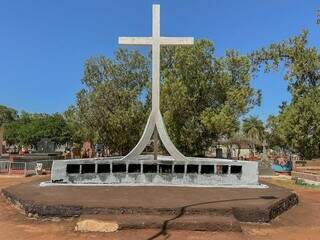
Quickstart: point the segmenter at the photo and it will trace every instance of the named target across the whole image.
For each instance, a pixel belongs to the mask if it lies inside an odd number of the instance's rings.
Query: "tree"
[[[239,118],[260,101],[260,93],[250,87],[250,81],[252,76],[250,70],[250,60],[247,56],[243,56],[235,51],[228,51],[225,56],[219,58],[213,57],[214,50],[212,42],[205,40],[200,40],[190,47],[163,47],[161,54],[161,109],[168,132],[174,143],[184,154],[193,155],[203,155],[212,142],[219,137],[232,135],[239,128]],[[93,141],[106,144],[112,152],[124,154],[131,150],[138,141],[141,135],[146,122],[151,103],[150,72],[150,57],[145,57],[136,51],[130,51],[120,48],[116,53],[114,61],[105,57],[92,58],[86,61],[83,82],[85,86],[77,95],[77,103],[73,111],[79,116],[72,119],[78,119],[76,124],[87,131],[87,137]]]
[[[281,113],[277,116],[269,116],[268,120],[267,121],[266,132],[266,136],[267,142],[270,148],[274,149],[281,152],[284,152],[290,149],[289,143],[287,142],[285,129],[283,127],[280,117]]]
[[[239,127],[239,118],[246,113],[251,108],[260,103],[260,92],[253,89],[250,85],[250,81],[252,77],[250,70],[250,59],[233,50],[227,51],[225,55],[219,58],[214,56],[214,50],[213,43],[208,40],[200,40],[190,47],[167,47],[162,50],[162,72],[161,107],[169,134],[178,149],[187,155],[202,155],[214,141],[220,138],[233,136]]]
[[[290,105],[286,106],[280,114],[276,117],[272,117],[269,119],[269,123],[272,127],[271,136],[272,143],[276,143],[284,148],[299,152],[304,158],[309,159],[319,155],[320,151],[320,102],[315,100],[320,98],[320,89],[311,90],[297,101],[292,102]]]
[[[143,55],[135,51],[129,51],[125,49],[119,49],[116,53],[115,59],[113,60],[101,57],[90,58],[85,64],[84,76],[82,81],[85,86],[77,95],[77,103],[72,111],[78,115],[74,119],[78,119],[72,124],[84,130],[81,138],[93,142],[105,143],[113,153],[126,154],[138,141],[146,121],[146,113],[145,104],[141,98],[146,87],[149,76],[149,70],[147,62]]]
[[[89,128],[85,126],[85,124],[80,117],[79,110],[79,109],[74,106],[70,106],[63,114],[67,125],[70,130],[71,134],[71,139],[72,143],[80,144],[87,140],[95,139],[94,138],[94,132],[90,131],[90,129]]]
[[[17,115],[17,111],[11,108],[5,107],[7,106],[0,105],[0,128],[4,123],[8,123],[13,121],[17,119],[18,113]]]
[[[280,108],[280,112],[278,116],[271,116],[268,121],[269,132],[268,137],[269,144],[300,153],[304,158],[311,159],[319,154],[320,138],[320,132],[318,128],[320,117],[319,113],[320,69],[320,55],[316,47],[309,47],[307,39],[308,35],[308,31],[303,31],[301,34],[281,43],[272,44],[268,47],[256,51],[251,55],[253,70],[255,71],[262,68],[266,71],[278,70],[279,66],[284,66],[286,70],[284,78],[289,82],[289,90],[292,95],[292,101],[288,104],[283,104]]]
[[[256,144],[257,142],[261,144],[261,145],[265,138],[265,128],[263,122],[257,117],[253,116],[249,116],[249,117],[244,119],[242,125],[242,131],[246,137],[250,139],[251,140],[250,142],[251,148],[253,151],[253,155],[255,155],[256,148]]]
[[[309,89],[318,88],[320,87],[320,57],[316,47],[308,47],[308,31],[304,31],[299,35],[293,37],[286,41],[279,43],[272,44],[266,48],[262,48],[252,53],[251,56],[253,71],[256,71],[262,68],[267,72],[278,70],[283,65],[286,71],[284,77],[284,79],[288,81],[289,85],[289,90],[292,95],[294,101],[308,92]]]
[[[12,122],[5,124],[5,139],[11,144],[16,144],[25,146],[30,145],[35,146],[43,138],[50,138],[54,142],[59,145],[64,144],[70,141],[71,135],[70,129],[69,129],[63,116],[57,113],[52,115],[42,114],[31,114],[24,112],[18,117],[18,119]]]
[[[242,130],[245,135],[250,138],[253,139],[257,140],[261,142],[264,140],[265,136],[265,128],[263,122],[257,117],[253,116],[249,116],[249,117],[244,119],[242,125]]]

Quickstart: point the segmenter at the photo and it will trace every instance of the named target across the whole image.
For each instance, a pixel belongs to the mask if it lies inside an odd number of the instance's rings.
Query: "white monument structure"
[[[173,144],[166,130],[160,110],[160,49],[161,45],[192,45],[194,41],[193,38],[167,37],[161,37],[160,32],[160,5],[153,5],[152,37],[120,37],[118,43],[128,45],[147,45],[152,47],[152,109],[142,136],[138,143],[128,155],[124,156],[88,159],[62,160],[55,160],[52,167],[51,184],[64,185],[72,185],[76,184],[87,185],[95,185],[99,184],[112,185],[126,185],[133,186],[140,185],[193,186],[254,187],[260,187],[258,180],[258,162],[241,161],[225,159],[201,158],[185,157]],[[153,134],[154,144],[154,155],[143,155],[141,154],[147,145],[151,140]],[[171,156],[158,156],[158,136]]]
[[[119,44],[130,45],[146,45],[152,47],[152,109],[143,134],[139,142],[129,154],[122,159],[125,160],[136,160],[150,141],[153,133],[154,133],[155,161],[157,158],[158,133],[163,144],[169,153],[174,159],[184,161],[188,159],[175,147],[167,133],[160,110],[160,49],[161,45],[193,45],[194,39],[190,37],[186,37],[182,38],[178,37],[161,37],[160,32],[160,5],[153,5],[152,33],[152,37],[119,37]]]

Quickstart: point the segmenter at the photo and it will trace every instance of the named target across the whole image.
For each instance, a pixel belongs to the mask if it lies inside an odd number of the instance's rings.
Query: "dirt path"
[[[295,188],[300,197],[300,204],[282,215],[270,224],[242,224],[243,229],[243,233],[221,233],[199,232],[177,231],[170,231],[167,236],[162,236],[153,239],[167,239],[196,240],[207,239],[236,240],[255,239],[260,240],[273,239],[278,240],[303,239],[318,240],[320,235],[320,191],[316,189],[308,189],[297,187],[284,180],[281,182],[272,182],[280,185],[286,184],[287,187]],[[0,198],[0,240],[39,240],[68,240],[75,239],[79,240],[98,239],[150,239],[157,234],[160,230],[129,230],[106,234],[96,233],[78,233],[73,230],[76,223],[76,219],[57,221],[50,221],[31,219],[26,217],[9,204],[2,198]],[[35,179],[36,178],[8,177],[0,176],[0,189],[10,185],[17,184]]]
[[[289,180],[270,180],[268,182],[292,189],[298,193],[300,202],[299,205],[286,212],[274,220],[269,224],[242,224],[242,228],[247,239],[262,240],[273,240],[271,239],[292,240],[302,239],[305,240],[316,240],[320,239],[320,189],[307,188],[295,185]]]

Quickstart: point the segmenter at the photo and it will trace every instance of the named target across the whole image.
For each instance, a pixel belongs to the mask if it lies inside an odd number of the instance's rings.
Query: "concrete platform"
[[[24,210],[26,215],[46,218],[51,217],[80,217],[91,216],[91,218],[103,218],[109,221],[113,220],[118,222],[121,229],[144,228],[158,227],[166,223],[169,228],[210,231],[219,231],[224,228],[228,231],[239,231],[238,222],[268,222],[298,203],[298,196],[289,190],[272,185],[265,189],[211,188],[155,187],[86,187],[64,186],[40,187],[40,180],[38,180],[2,189],[2,195],[15,205]]]

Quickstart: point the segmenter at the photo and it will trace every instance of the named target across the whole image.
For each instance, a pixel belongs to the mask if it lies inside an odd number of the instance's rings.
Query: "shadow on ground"
[[[272,196],[260,196],[262,197],[254,198],[244,198],[234,199],[230,199],[215,201],[199,203],[188,205],[181,207],[177,215],[172,218],[168,219],[163,222],[161,230],[152,236],[146,239],[149,240],[153,240],[161,236],[170,236],[168,233],[168,227],[169,223],[182,217],[185,213],[187,209],[187,208],[192,207],[209,204],[212,204],[224,202],[228,202],[245,201],[250,200],[269,199],[277,199],[276,197]]]

